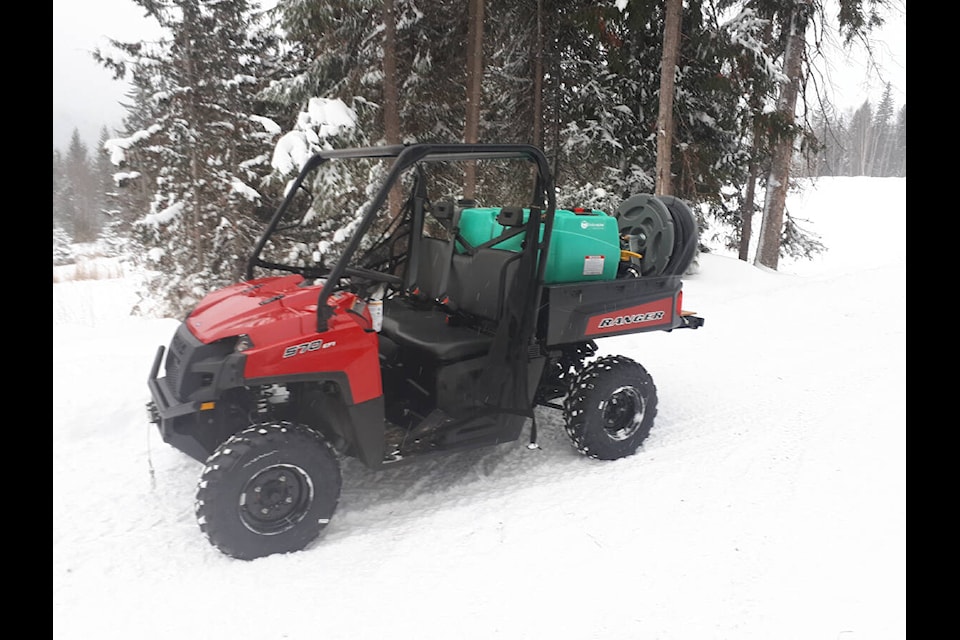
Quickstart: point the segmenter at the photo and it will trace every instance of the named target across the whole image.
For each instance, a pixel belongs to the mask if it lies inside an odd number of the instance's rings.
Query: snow
[[[296,128],[282,136],[276,145],[270,165],[285,175],[297,172],[317,149],[323,141],[355,126],[357,117],[355,112],[339,99],[328,99],[315,97],[310,99],[306,110],[299,113]]]
[[[240,640],[339,638],[638,640],[642,639],[887,640],[906,638],[905,251],[888,230],[904,228],[906,180],[898,178],[824,178],[786,204],[830,250],[812,261],[781,260],[779,271],[758,268],[722,251],[700,256],[700,272],[684,281],[684,306],[707,319],[704,328],[601,339],[600,354],[619,353],[640,361],[655,378],[660,406],[652,433],[637,455],[613,462],[592,461],[573,451],[554,410],[538,409],[539,449],[527,449],[526,440],[434,458],[375,473],[348,459],[339,509],[319,539],[305,551],[244,562],[220,554],[202,536],[192,510],[201,465],[163,443],[146,417],[147,377],[158,346],[168,344],[179,319],[148,319],[128,314],[136,298],[133,277],[55,282],[53,294],[53,637],[63,640],[205,638]]]
[[[261,124],[266,132],[272,134],[278,134],[282,132],[282,128],[274,121],[272,119],[256,115],[249,115],[250,119]]]
[[[145,215],[143,223],[150,226],[154,226],[166,224],[180,216],[187,205],[182,201],[176,203],[157,212]]]
[[[296,172],[304,165],[311,155],[311,145],[315,141],[308,139],[310,131],[294,130],[282,136],[275,147],[271,161],[271,166],[285,175]]]
[[[153,124],[145,130],[139,130],[129,137],[123,138],[113,138],[108,140],[104,143],[104,147],[110,155],[112,165],[119,166],[126,161],[126,151],[140,141],[147,138],[163,128],[158,124]]]
[[[309,100],[307,111],[309,118],[309,126],[316,129],[321,138],[333,137],[346,129],[351,129],[355,127],[357,119],[356,113],[341,100],[313,97]]]
[[[259,193],[254,189],[245,184],[235,177],[231,178],[231,190],[240,195],[250,202],[255,202],[259,201],[261,197]]]

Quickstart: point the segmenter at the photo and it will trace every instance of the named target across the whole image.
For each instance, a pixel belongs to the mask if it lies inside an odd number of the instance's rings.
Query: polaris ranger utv
[[[698,247],[695,218],[682,200],[645,194],[629,197],[612,215],[588,208],[558,209],[546,156],[534,146],[499,144],[416,144],[324,151],[311,157],[292,183],[250,256],[243,282],[209,293],[184,320],[167,348],[159,347],[149,375],[149,415],[165,442],[203,463],[195,507],[200,528],[219,551],[241,560],[301,550],[314,540],[332,517],[341,492],[340,458],[355,457],[373,470],[414,460],[421,456],[518,440],[529,418],[531,443],[536,439],[535,407],[560,409],[571,444],[585,456],[608,460],[633,454],[650,432],[657,409],[656,387],[649,373],[639,363],[622,356],[595,357],[597,338],[701,326],[704,319],[682,310],[681,277]],[[350,175],[386,176],[377,187],[355,190],[357,217],[338,231],[341,249],[331,260],[329,239],[316,208],[331,205],[330,198],[304,198],[326,184],[322,174],[334,163],[360,162],[362,169]],[[505,168],[500,184],[524,183],[524,194],[490,207],[460,199],[464,163]],[[400,207],[387,205],[393,189]]]

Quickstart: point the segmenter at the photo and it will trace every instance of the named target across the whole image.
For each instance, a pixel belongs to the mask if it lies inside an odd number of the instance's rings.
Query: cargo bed
[[[684,313],[681,309],[682,297],[682,283],[679,275],[647,278],[625,278],[609,281],[583,282],[544,286],[538,321],[538,337],[546,341],[547,347],[580,342],[606,336],[635,333],[684,327],[695,328],[701,326],[704,319]]]

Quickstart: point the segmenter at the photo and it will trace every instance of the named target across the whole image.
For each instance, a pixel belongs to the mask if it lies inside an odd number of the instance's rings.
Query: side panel
[[[617,335],[675,328],[681,324],[678,307],[682,284],[678,276],[649,278],[626,278],[608,282],[596,282],[545,286],[539,322],[538,333],[548,346],[576,343],[609,335]]]
[[[349,403],[361,403],[380,396],[382,392],[378,350],[378,334],[364,328],[356,316],[339,312],[330,322],[328,331],[321,333],[305,333],[293,340],[269,345],[264,348],[256,347],[247,352],[244,373],[245,381],[257,383],[264,379],[295,379],[299,376],[317,377],[324,373],[344,373],[349,381]]]

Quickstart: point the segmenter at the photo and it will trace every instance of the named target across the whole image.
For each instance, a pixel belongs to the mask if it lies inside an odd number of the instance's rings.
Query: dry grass
[[[117,258],[92,257],[82,257],[72,264],[53,267],[53,283],[86,280],[97,280],[121,278],[125,275],[123,266]]]

